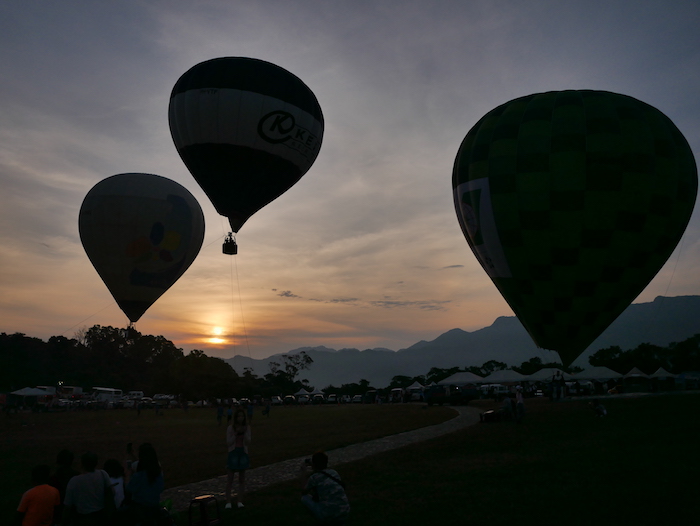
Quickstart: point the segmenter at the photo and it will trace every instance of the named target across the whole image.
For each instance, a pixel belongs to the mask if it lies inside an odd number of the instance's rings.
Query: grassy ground
[[[584,400],[551,403],[546,400],[527,400],[527,414],[521,426],[510,422],[479,424],[447,436],[347,464],[337,468],[347,485],[352,506],[351,525],[460,524],[510,525],[515,524],[617,525],[652,524],[656,525],[697,524],[700,511],[697,495],[699,480],[700,394],[674,395],[605,399],[608,417],[596,418]],[[1,461],[14,467],[14,471],[4,469],[3,496],[14,495],[5,499],[4,509],[15,507],[22,490],[25,471],[17,472],[16,463],[23,457],[23,467],[33,464],[43,455],[52,457],[62,445],[72,445],[77,452],[85,445],[111,441],[116,432],[115,449],[127,440],[169,440],[159,450],[180,452],[163,454],[166,477],[186,477],[172,461],[194,464],[190,459],[215,457],[216,470],[212,475],[218,475],[222,449],[213,454],[205,449],[221,439],[223,428],[217,428],[212,413],[204,411],[189,416],[165,415],[160,422],[147,413],[148,425],[124,420],[118,425],[99,413],[92,417],[107,429],[93,429],[89,438],[75,438],[78,422],[70,434],[58,424],[58,414],[20,429],[17,421],[10,426],[15,444],[9,448],[3,434]],[[410,405],[402,417],[400,406],[357,406],[345,408],[308,408],[275,412],[269,422],[255,421],[255,461],[257,465],[305,454],[319,447],[329,448],[369,438],[376,425],[374,437],[403,420],[414,425],[422,418],[443,420],[446,409],[421,410]],[[222,512],[225,524],[278,525],[290,526],[311,524],[299,501],[299,487],[288,482],[246,496],[246,509]],[[178,518],[178,525],[188,524],[183,513]],[[55,431],[52,441],[42,436]],[[189,418],[198,419],[199,423],[187,423]],[[132,434],[115,430],[130,428]],[[478,402],[484,408],[494,404]]]
[[[698,493],[700,487],[698,441],[700,436],[699,395],[669,395],[652,397],[606,399],[608,417],[596,418],[584,400],[553,403],[543,400],[528,401],[526,418],[520,426],[513,423],[480,424],[450,435],[339,467],[338,471],[347,483],[352,509],[351,524],[361,526],[420,524],[472,524],[507,525],[517,524],[616,525],[664,525],[697,524],[700,516]],[[225,524],[284,525],[290,526],[311,524],[299,501],[299,487],[289,482],[249,495],[246,509],[224,513]]]
[[[185,411],[167,410],[163,416],[156,416],[152,410],[143,411],[139,417],[134,410],[122,410],[39,414],[27,413],[0,417],[0,465],[2,469],[0,480],[0,525],[10,524],[22,493],[29,488],[30,471],[33,465],[44,463],[53,466],[57,452],[66,447],[76,454],[75,468],[79,468],[79,455],[88,449],[98,454],[101,465],[107,458],[126,459],[125,444],[132,441],[136,447],[143,442],[152,442],[158,451],[166,477],[166,488],[207,479],[224,474],[224,464],[226,456],[225,419],[221,427],[217,426],[215,409],[192,409]],[[444,421],[455,414],[448,409],[425,411],[419,405],[368,405],[289,407],[273,408],[269,419],[256,413],[252,423],[253,437],[251,456],[254,467],[309,454],[318,449],[330,449]]]

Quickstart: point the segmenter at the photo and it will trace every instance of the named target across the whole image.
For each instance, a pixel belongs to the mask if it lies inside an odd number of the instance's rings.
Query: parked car
[[[354,403],[363,403],[363,397],[361,394],[357,394],[353,396],[351,402]]]
[[[271,397],[270,401],[271,405],[282,405],[283,403],[283,401],[281,397],[277,395],[275,395]]]
[[[293,405],[297,403],[296,397],[293,395],[286,395],[283,400],[283,404],[286,405]]]
[[[308,395],[302,395],[304,394],[297,396],[297,403],[301,405],[304,405],[309,403],[310,399]]]
[[[331,404],[337,404],[338,402],[338,398],[337,394],[329,394],[326,400],[326,403]]]
[[[348,394],[345,394],[341,396],[340,401],[342,403],[351,403],[352,401],[352,396]]]
[[[316,405],[325,403],[325,398],[323,394],[315,394],[312,399],[311,402]]]
[[[58,409],[66,410],[71,407],[72,403],[71,400],[67,399],[57,399],[53,402],[52,407]]]

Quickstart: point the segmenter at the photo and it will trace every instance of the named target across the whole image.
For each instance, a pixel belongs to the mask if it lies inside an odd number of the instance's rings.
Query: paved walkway
[[[404,446],[448,434],[479,422],[479,409],[467,406],[451,407],[459,414],[454,418],[442,423],[328,451],[329,465],[336,466]],[[284,461],[246,471],[246,492],[252,492],[267,486],[296,479],[302,462],[307,456]],[[225,487],[227,475],[223,475],[212,479],[168,489],[163,492],[161,500],[172,499],[174,510],[186,510],[192,498],[209,493],[220,499],[225,498]]]

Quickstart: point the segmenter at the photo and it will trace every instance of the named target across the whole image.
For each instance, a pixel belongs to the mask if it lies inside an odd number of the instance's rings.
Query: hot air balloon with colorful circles
[[[200,205],[188,190],[176,182],[161,176],[141,173],[126,173],[108,177],[97,184],[88,192],[81,206],[79,217],[79,232],[85,250],[91,262],[118,304],[132,324],[139,320],[149,307],[177,281],[189,267],[199,252],[204,238],[204,218]]]

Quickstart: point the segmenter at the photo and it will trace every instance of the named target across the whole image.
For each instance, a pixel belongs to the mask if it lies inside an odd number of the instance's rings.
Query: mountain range
[[[396,351],[380,348],[362,350],[354,349],[331,349],[323,346],[298,348],[283,354],[294,354],[304,351],[314,360],[310,368],[301,372],[300,378],[309,380],[310,385],[321,388],[331,385],[338,386],[366,379],[375,387],[386,387],[395,375],[416,376],[425,374],[433,367],[441,368],[479,366],[490,360],[495,360],[516,366],[534,357],[540,357],[544,363],[559,361],[558,354],[537,347],[516,317],[498,317],[490,326],[471,332],[455,328],[430,341],[420,341],[407,348]],[[573,364],[585,368],[589,366],[588,357],[601,349],[615,345],[625,350],[634,348],[643,342],[663,346],[684,340],[700,332],[700,296],[659,297],[652,302],[632,304],[581,354]],[[272,361],[279,362],[282,355],[278,354],[259,360],[238,355],[226,361],[241,375],[245,368],[251,368],[256,375],[261,376],[270,372],[268,364]]]

